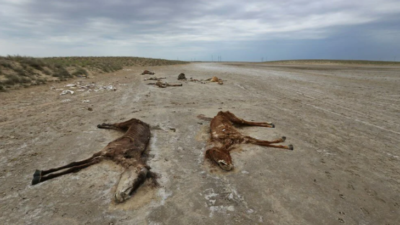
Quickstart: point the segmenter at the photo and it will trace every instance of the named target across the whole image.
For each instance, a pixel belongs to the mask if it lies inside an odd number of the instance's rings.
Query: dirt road
[[[400,224],[400,67],[306,65],[288,66],[276,66],[261,64],[239,64],[194,63],[192,64],[145,68],[135,67],[111,74],[103,74],[91,79],[81,78],[71,81],[24,89],[0,94],[0,224],[217,224]],[[105,122],[118,122],[135,117],[152,125],[149,166],[159,175],[160,187],[153,189],[145,185],[126,203],[116,205],[113,201],[113,194],[122,169],[111,162],[104,162],[74,174],[68,175],[34,186],[29,185],[35,169],[47,169],[85,158],[102,149],[107,143],[120,136],[120,132],[96,129],[96,125]],[[228,110],[245,119],[257,121],[272,121],[277,128],[245,127],[239,130],[256,138],[269,140],[283,136],[296,147],[293,152],[251,145],[242,145],[232,153],[235,168],[234,172],[223,172],[204,161],[209,123],[198,119],[197,115],[215,116],[219,110]],[[175,79],[181,71],[189,78],[204,79],[216,76],[224,80],[225,84],[184,82],[182,87],[161,88],[147,85],[141,73],[144,69],[149,69],[170,82],[179,82]],[[83,85],[93,84],[86,90],[71,89],[76,93],[60,95],[66,84],[79,82]]]

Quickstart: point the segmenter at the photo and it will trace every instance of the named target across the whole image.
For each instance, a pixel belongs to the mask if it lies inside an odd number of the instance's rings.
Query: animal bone
[[[157,81],[162,79],[166,79],[166,77],[151,77],[149,78],[145,78],[144,81],[151,80],[157,80]]]
[[[70,90],[63,90],[61,94],[59,95],[64,95],[69,94],[73,95],[74,93],[74,91]]]
[[[172,87],[182,86],[182,84],[170,84],[166,82],[163,82],[159,81],[155,83],[149,83],[146,85],[155,85],[161,88]]]

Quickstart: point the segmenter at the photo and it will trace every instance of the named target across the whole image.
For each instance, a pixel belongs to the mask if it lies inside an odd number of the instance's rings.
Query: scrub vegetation
[[[0,91],[6,91],[12,89],[17,89],[21,87],[28,87],[32,85],[38,85],[50,82],[64,81],[76,77],[86,77],[102,73],[107,73],[117,71],[129,66],[155,66],[179,64],[187,63],[188,62],[169,60],[134,57],[61,57],[39,58],[20,56],[8,56],[6,57],[0,57]]]

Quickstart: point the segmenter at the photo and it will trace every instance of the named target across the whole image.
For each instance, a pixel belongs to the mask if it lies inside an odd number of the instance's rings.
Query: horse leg
[[[138,122],[138,120],[133,118],[133,119],[119,123],[112,123],[114,124],[105,123],[97,125],[98,128],[105,129],[123,130],[124,131],[128,130],[129,127],[133,124]]]
[[[70,163],[66,165],[60,167],[54,168],[47,170],[36,170],[34,174],[35,177],[35,175],[39,175],[43,176],[50,173],[54,172],[71,167],[77,166],[88,163],[89,162],[99,156],[96,154],[91,157],[87,159],[80,161]]]
[[[182,84],[167,84],[169,83],[165,84],[169,87],[173,87],[182,86]]]
[[[89,161],[87,161],[87,163],[74,166],[70,168],[69,169],[59,173],[55,173],[51,174],[47,175],[47,176],[42,173],[36,173],[39,171],[37,170],[33,176],[32,185],[35,185],[42,182],[70,173],[77,172],[82,169],[90,166],[96,164],[102,160],[98,159],[93,159]],[[46,171],[47,173],[48,174],[50,172]],[[67,168],[69,167],[65,167],[63,168]]]
[[[276,126],[272,123],[268,122],[255,122],[247,121],[241,118],[236,117],[234,114],[228,111],[226,112],[222,112],[232,123],[240,125],[255,126],[268,127],[273,128]]]
[[[262,146],[277,148],[287,149],[289,150],[293,150],[293,145],[291,144],[287,146],[283,145],[275,145],[273,144],[284,142],[286,139],[286,137],[282,136],[284,137],[271,141],[261,140],[253,138],[249,136],[246,136],[245,139],[245,143],[250,143]]]
[[[32,184],[39,182],[40,182],[42,177],[48,174],[61,170],[73,167],[77,167],[91,162],[97,158],[98,161],[100,156],[101,156],[101,152],[97,152],[99,153],[96,153],[91,157],[84,160],[79,161],[70,163],[66,165],[60,167],[54,168],[47,170],[36,170],[33,175],[33,179]]]

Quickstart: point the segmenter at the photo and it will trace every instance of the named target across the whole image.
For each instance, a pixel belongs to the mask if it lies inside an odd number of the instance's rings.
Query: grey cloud
[[[396,24],[400,13],[400,6],[391,0],[368,0],[361,2],[351,2],[346,0],[322,1],[289,0],[275,1],[252,0],[248,1],[221,0],[217,1],[188,1],[180,0],[164,1],[160,0],[150,1],[118,1],[92,0],[80,1],[76,0],[64,1],[38,0],[0,0],[0,54],[8,54],[25,50],[33,52],[38,48],[45,49],[40,54],[62,55],[84,47],[87,52],[103,55],[119,52],[126,55],[138,55],[149,49],[158,49],[157,53],[152,53],[160,57],[168,51],[178,54],[193,55],[204,54],[208,59],[210,54],[230,48],[239,53],[230,54],[246,58],[246,52],[258,52],[256,46],[267,46],[273,48],[275,42],[284,42],[293,48],[292,56],[300,55],[294,51],[313,42],[323,46],[330,46],[330,40],[341,38],[348,41],[341,45],[352,42],[346,35],[360,39],[359,43],[366,42],[375,43],[396,42],[393,36],[398,35],[399,28]],[[353,35],[355,30],[362,35]],[[323,54],[317,50],[312,50],[316,53]],[[184,52],[183,48],[192,50]],[[239,48],[235,45],[244,46]],[[102,48],[103,52],[97,48]]]

